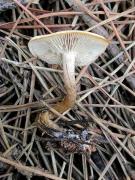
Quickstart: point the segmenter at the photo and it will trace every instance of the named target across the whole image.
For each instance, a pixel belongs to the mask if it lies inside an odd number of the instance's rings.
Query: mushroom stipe
[[[103,37],[93,33],[80,31],[76,30],[66,31],[57,32],[52,34],[33,37],[28,44],[31,53],[36,57],[47,62],[49,64],[62,64],[63,68],[64,82],[67,94],[63,100],[59,102],[56,103],[53,107],[53,109],[60,113],[62,113],[71,108],[74,106],[76,99],[76,94],[75,73],[75,66],[81,66],[88,65],[95,61],[105,50],[107,47],[109,43],[109,41]],[[48,111],[44,113],[40,113],[38,120],[38,122],[45,125],[48,124],[53,124],[51,123],[47,123],[57,117],[56,116],[56,115],[49,111]],[[59,129],[58,125],[54,125],[56,126],[53,128]]]

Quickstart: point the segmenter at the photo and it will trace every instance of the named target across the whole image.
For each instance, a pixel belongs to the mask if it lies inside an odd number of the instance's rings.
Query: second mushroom
[[[47,35],[37,36],[31,39],[28,45],[31,52],[34,56],[39,58],[40,59],[45,61],[49,64],[61,64],[63,67],[63,74],[64,82],[67,94],[66,95],[62,101],[56,103],[53,107],[57,112],[62,113],[71,108],[74,106],[76,99],[76,93],[75,72],[75,66],[81,66],[88,65],[95,61],[105,50],[108,45],[108,40],[103,37],[93,33],[74,30],[72,31],[63,31]],[[48,111],[47,112],[41,113],[40,116],[40,123],[45,124],[47,120],[51,119],[52,120],[56,117],[52,112]]]

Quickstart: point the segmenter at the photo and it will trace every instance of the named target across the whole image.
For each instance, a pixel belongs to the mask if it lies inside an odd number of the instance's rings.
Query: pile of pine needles
[[[0,14],[0,179],[15,179],[24,178],[29,179],[40,178],[60,180],[64,179],[73,180],[95,180],[93,179],[104,180],[135,179],[135,80],[135,0],[47,0],[49,1],[41,0],[38,4],[34,4],[29,1],[26,5],[18,0],[12,0],[13,6],[5,7],[8,0],[2,0]],[[66,94],[63,81],[62,68],[49,65],[39,59],[34,58],[31,54],[27,45],[32,36],[47,34],[65,30],[79,30],[93,32],[103,36],[110,40],[110,44],[105,53],[92,64],[82,68],[76,68],[77,100],[74,108],[66,112],[55,120],[60,126],[62,126],[68,131],[58,144],[58,137],[54,131],[46,127],[42,132],[36,125],[36,118],[37,114],[48,109]],[[64,139],[69,133],[75,136],[80,136],[84,131],[92,140],[88,152],[78,152],[76,142]],[[66,153],[64,148],[68,146],[68,150]]]

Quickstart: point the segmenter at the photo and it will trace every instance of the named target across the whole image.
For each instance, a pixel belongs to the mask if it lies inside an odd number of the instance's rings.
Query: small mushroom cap
[[[87,65],[95,61],[97,58],[99,56],[104,52],[109,43],[109,41],[103,37],[93,33],[80,31],[76,30],[72,30],[70,31],[62,31],[47,35],[35,36],[37,37],[32,38],[28,44],[30,51],[34,56],[39,58],[45,61],[49,64],[61,64],[62,62],[62,55],[68,53],[75,57],[75,65],[78,66],[82,66]]]

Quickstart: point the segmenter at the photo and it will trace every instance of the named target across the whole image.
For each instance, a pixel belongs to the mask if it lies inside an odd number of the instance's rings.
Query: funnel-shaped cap
[[[62,57],[63,54],[68,53],[72,55],[75,55],[75,65],[78,66],[82,66],[87,65],[95,61],[97,58],[99,56],[104,52],[109,43],[109,41],[103,37],[93,33],[80,31],[75,30],[71,31],[63,31],[47,35],[37,36],[31,39],[28,45],[30,50],[33,55],[45,61],[50,64],[63,64],[62,60],[64,60]]]

